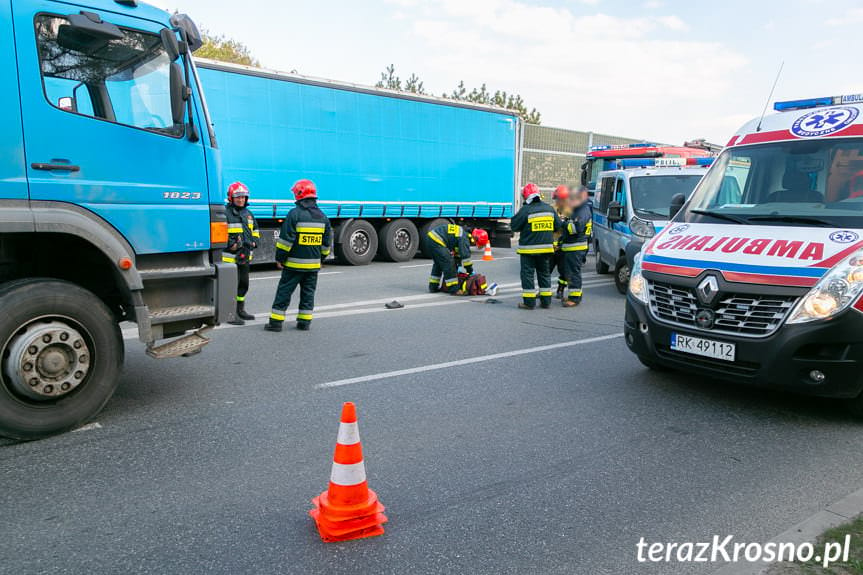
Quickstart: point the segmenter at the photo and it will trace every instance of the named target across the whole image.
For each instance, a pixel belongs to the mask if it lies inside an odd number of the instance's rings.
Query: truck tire
[[[437,219],[429,220],[420,227],[419,236],[420,250],[423,257],[427,258],[431,257],[430,254],[426,254],[425,251],[426,239],[428,235],[428,232],[443,224],[448,224],[449,220],[442,218],[435,218]]]
[[[610,269],[608,265],[601,259],[600,254],[599,246],[598,242],[594,242],[595,266],[595,270],[597,274],[602,275],[608,274]]]
[[[615,285],[620,293],[624,295],[627,293],[630,275],[630,268],[626,256],[621,256],[616,263],[614,273],[614,277]]]
[[[407,219],[401,218],[389,222],[382,227],[378,233],[379,238],[378,255],[386,261],[403,262],[411,260],[419,249],[419,233],[414,223]]]
[[[352,265],[368,265],[377,253],[378,247],[378,236],[374,226],[366,220],[356,219],[346,224],[341,236],[341,242],[335,245],[336,257],[340,263]]]
[[[30,440],[72,429],[97,414],[112,396],[118,384],[124,355],[124,345],[119,327],[108,307],[92,293],[72,283],[49,279],[27,279],[10,282],[0,287],[0,309],[5,310],[0,317],[0,435],[17,439]]]

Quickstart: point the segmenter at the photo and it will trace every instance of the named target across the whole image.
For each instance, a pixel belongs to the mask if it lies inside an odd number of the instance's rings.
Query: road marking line
[[[399,266],[401,270],[402,269],[412,268],[425,267],[429,265],[430,264],[425,263],[423,264],[405,265]]]
[[[623,337],[623,333],[613,334],[535,347],[488,355],[405,369],[332,381],[315,385],[315,389],[325,389],[372,381],[422,373],[455,367],[513,357],[540,352],[600,342]]]

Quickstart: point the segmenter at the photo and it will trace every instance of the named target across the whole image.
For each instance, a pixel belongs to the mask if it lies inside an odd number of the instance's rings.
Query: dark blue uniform
[[[592,231],[592,215],[590,206],[586,203],[574,210],[563,226],[563,232],[560,239],[560,249],[564,259],[565,276],[568,282],[569,292],[568,299],[573,302],[579,303],[583,296],[582,283],[582,270],[590,243]]]
[[[467,232],[462,226],[455,224],[443,224],[428,232],[426,240],[426,253],[432,257],[433,265],[429,281],[429,292],[437,292],[441,286],[441,277],[443,277],[444,290],[453,294],[459,290],[458,279],[458,268],[454,255],[458,256],[468,275],[473,273],[470,249],[470,242]]]

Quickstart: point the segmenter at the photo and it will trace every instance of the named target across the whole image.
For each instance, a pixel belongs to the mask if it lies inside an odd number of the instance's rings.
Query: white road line
[[[402,269],[413,268],[426,267],[431,264],[425,263],[424,264],[420,264],[406,265],[399,266],[401,270]]]
[[[541,346],[458,360],[369,375],[332,381],[315,385],[315,389],[325,389],[415,374],[484,362],[564,348],[600,342],[623,337],[623,333],[613,334]]]

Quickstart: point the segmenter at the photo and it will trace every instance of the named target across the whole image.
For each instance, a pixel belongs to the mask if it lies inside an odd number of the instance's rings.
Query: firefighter
[[[517,307],[529,310],[535,309],[537,296],[534,281],[535,274],[539,287],[539,296],[541,308],[550,308],[552,294],[551,287],[550,258],[554,253],[553,238],[554,232],[559,230],[561,225],[560,219],[552,207],[541,200],[539,187],[529,182],[522,190],[524,204],[517,214],[511,219],[511,229],[520,234],[517,252],[520,256],[522,294],[523,300]]]
[[[431,255],[433,262],[428,289],[433,293],[441,290],[441,281],[443,281],[443,291],[457,295],[464,295],[463,291],[459,285],[458,274],[459,261],[469,275],[473,275],[473,265],[471,260],[470,239],[464,227],[460,225],[447,223],[439,226],[429,231],[425,239],[426,243],[425,253]]]
[[[222,254],[222,261],[228,263],[235,263],[238,271],[238,283],[236,299],[236,317],[228,323],[235,325],[244,325],[246,320],[254,320],[255,316],[245,311],[245,300],[249,285],[250,264],[253,258],[253,253],[260,240],[260,233],[255,218],[247,208],[249,195],[249,189],[241,182],[234,182],[228,188],[226,213],[228,226],[228,238],[227,247]]]
[[[323,259],[329,255],[332,236],[331,226],[327,216],[317,207],[317,194],[315,185],[311,180],[303,179],[296,182],[292,188],[296,204],[283,223],[276,244],[276,266],[282,270],[266,331],[281,332],[292,294],[299,284],[300,290],[299,309],[296,318],[296,327],[300,330],[309,330],[312,318],[318,275]]]
[[[567,282],[564,265],[564,257],[559,248],[559,241],[562,231],[554,232],[554,244],[555,250],[550,263],[550,273],[553,273],[556,267],[558,272],[557,288],[556,299],[563,299],[564,293],[567,286]],[[569,217],[570,209],[570,189],[564,185],[559,185],[552,194],[553,208],[562,222]]]
[[[589,247],[592,233],[592,211],[590,207],[587,188],[582,185],[579,189],[573,190],[571,202],[572,211],[568,220],[564,222],[560,245],[564,260],[564,267],[566,276],[569,281],[569,291],[567,299],[563,301],[563,307],[575,307],[581,302],[583,294],[582,287],[582,270]]]

